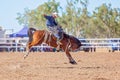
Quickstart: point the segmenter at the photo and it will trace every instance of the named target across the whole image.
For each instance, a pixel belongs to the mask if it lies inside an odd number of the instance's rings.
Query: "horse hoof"
[[[59,52],[61,51],[57,50],[55,51]]]
[[[70,61],[71,64],[78,64],[74,61]]]
[[[24,59],[26,59],[27,55],[24,55]]]
[[[26,57],[23,58],[26,59]]]

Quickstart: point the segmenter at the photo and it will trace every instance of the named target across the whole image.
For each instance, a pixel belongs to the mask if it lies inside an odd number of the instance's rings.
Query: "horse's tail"
[[[29,28],[28,31],[29,42],[31,42],[33,39],[33,33],[37,30],[34,28]]]

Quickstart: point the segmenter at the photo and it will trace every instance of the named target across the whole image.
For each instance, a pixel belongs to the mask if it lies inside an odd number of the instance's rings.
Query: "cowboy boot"
[[[61,40],[57,40],[57,45],[61,45],[63,44],[59,41]]]

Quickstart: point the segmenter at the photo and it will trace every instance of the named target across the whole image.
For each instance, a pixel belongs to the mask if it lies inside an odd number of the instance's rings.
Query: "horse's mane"
[[[68,38],[73,37],[65,33],[63,33],[63,36],[66,38]]]

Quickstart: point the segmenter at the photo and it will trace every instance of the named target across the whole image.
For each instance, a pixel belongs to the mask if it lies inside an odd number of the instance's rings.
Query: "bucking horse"
[[[27,52],[24,56],[25,59],[29,54],[30,52],[30,48],[31,50],[32,46],[36,46],[41,44],[44,43],[48,44],[48,45],[53,47],[56,48],[58,46],[56,42],[57,40],[57,38],[50,32],[46,30],[37,30],[34,28],[29,28],[28,31],[28,35],[29,39],[27,45]],[[62,49],[66,54],[68,58],[70,63],[73,64],[77,64],[75,60],[73,58],[70,53],[70,51],[76,50],[76,49],[80,48],[81,44],[81,42],[76,37],[69,35],[64,32],[62,34],[62,38],[60,42],[63,44],[60,45],[60,49]]]

